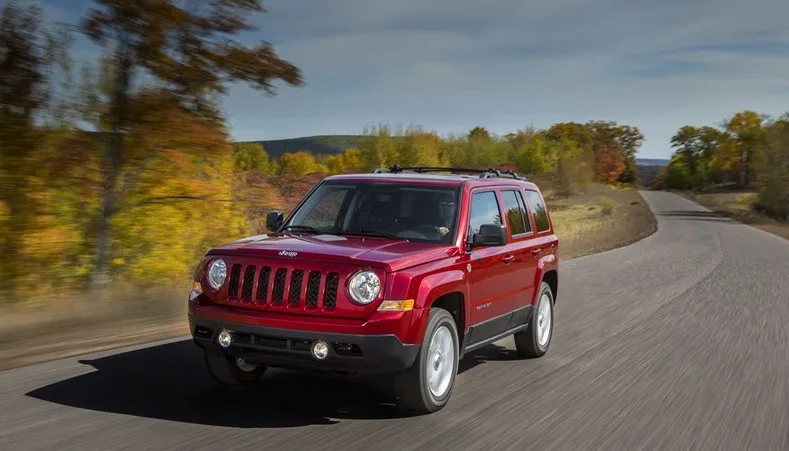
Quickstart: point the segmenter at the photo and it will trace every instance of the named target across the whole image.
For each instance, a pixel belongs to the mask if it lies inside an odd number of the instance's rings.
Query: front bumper
[[[381,374],[402,372],[412,366],[421,347],[416,344],[405,344],[395,335],[366,335],[331,333],[286,329],[243,324],[203,317],[189,313],[190,330],[195,343],[199,346],[210,351],[221,352],[272,367],[281,367],[296,370],[312,370],[338,372],[350,374]],[[330,351],[328,357],[323,360],[318,360],[313,357],[310,351],[312,343],[317,340],[322,340],[329,344]],[[229,348],[221,348],[216,341],[216,337],[223,329],[232,333],[233,340]]]

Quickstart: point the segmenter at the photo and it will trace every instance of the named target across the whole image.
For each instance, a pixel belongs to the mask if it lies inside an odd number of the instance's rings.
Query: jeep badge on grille
[[[297,252],[291,251],[286,251],[284,250],[278,253],[280,254],[278,255],[283,256],[293,257],[297,256]]]

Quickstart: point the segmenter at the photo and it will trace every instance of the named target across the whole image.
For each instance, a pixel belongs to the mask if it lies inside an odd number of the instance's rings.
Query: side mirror
[[[266,226],[269,231],[274,232],[278,230],[281,226],[284,220],[284,216],[283,212],[279,211],[270,211],[267,215]]]
[[[493,224],[485,224],[480,227],[479,233],[474,234],[472,238],[472,244],[475,246],[502,246],[507,244],[507,233],[505,225]]]

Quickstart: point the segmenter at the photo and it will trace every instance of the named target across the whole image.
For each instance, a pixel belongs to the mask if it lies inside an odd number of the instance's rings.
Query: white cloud
[[[365,124],[385,121],[420,124],[445,133],[464,130],[479,124],[501,133],[532,124],[543,127],[564,120],[610,119],[635,124],[647,133],[643,156],[668,156],[670,135],[684,123],[711,123],[746,107],[777,115],[789,106],[789,97],[780,94],[789,64],[789,54],[747,54],[712,50],[693,50],[697,47],[775,41],[789,42],[789,33],[784,24],[789,4],[781,0],[624,1],[584,2],[577,0],[526,2],[495,0],[484,2],[342,0],[323,3],[302,16],[307,1],[268,1],[269,21],[280,20],[273,31],[279,33],[288,26],[289,31],[278,37],[280,53],[304,69],[308,86],[302,90],[283,88],[277,98],[243,106],[243,116],[256,115],[255,122],[272,131],[261,136],[238,121],[234,130],[243,139],[292,136],[316,133],[358,133]],[[227,103],[234,106],[239,98],[249,99],[247,90],[239,88]]]
[[[234,87],[225,103],[233,134],[240,139],[266,139],[326,133],[359,133],[366,124],[381,122],[417,123],[443,133],[462,132],[478,124],[503,133],[532,124],[545,127],[557,121],[610,119],[637,125],[648,135],[642,156],[668,156],[670,136],[684,123],[711,124],[745,107],[776,115],[789,108],[786,74],[789,67],[789,30],[785,25],[789,4],[784,0],[585,0],[487,0],[402,0],[395,2],[379,0],[263,0],[268,12],[260,18],[260,38],[272,41],[280,54],[303,69],[307,85],[303,90],[282,86],[277,97],[269,99],[243,86]],[[785,47],[772,45],[772,52],[756,52],[760,43],[785,43]],[[727,46],[749,44],[752,51],[727,51]]]

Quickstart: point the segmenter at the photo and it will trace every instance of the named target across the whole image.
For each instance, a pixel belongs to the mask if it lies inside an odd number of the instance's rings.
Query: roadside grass
[[[141,290],[137,287],[116,285],[99,293],[70,295],[56,292],[51,298],[34,300],[11,306],[0,304],[0,371],[26,365],[121,347],[188,336],[187,297],[192,282],[188,281],[182,286]],[[555,229],[560,241],[560,260],[591,254],[627,245],[651,234],[656,230],[656,220],[641,196],[636,190],[593,185],[587,192],[567,198],[553,198],[549,189],[544,192]]]
[[[780,221],[753,209],[752,205],[757,199],[757,192],[753,190],[730,190],[697,193],[691,192],[676,192],[676,193],[701,205],[721,215],[784,238],[789,240],[789,222]]]
[[[553,199],[547,195],[546,200],[560,245],[559,258],[564,260],[606,251],[627,245],[649,236],[657,230],[657,220],[637,190],[616,188],[605,186],[595,186],[583,194],[564,199]]]

